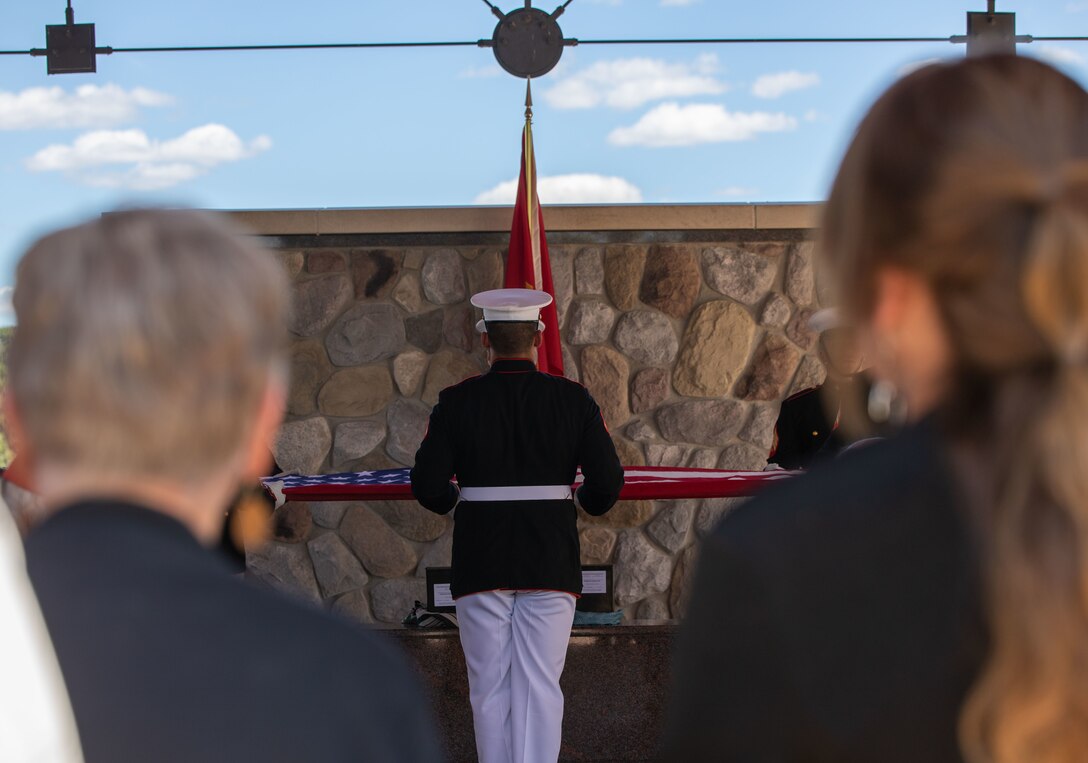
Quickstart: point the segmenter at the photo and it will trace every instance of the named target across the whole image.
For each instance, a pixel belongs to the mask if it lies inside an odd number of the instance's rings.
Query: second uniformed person
[[[837,312],[832,307],[816,312],[808,324],[819,334],[818,350],[827,372],[827,379],[823,385],[798,392],[782,402],[774,432],[774,441],[767,463],[787,469],[807,469],[818,460],[834,456],[850,445],[851,440],[841,426],[844,410],[853,401],[867,394],[868,384],[862,372],[864,364],[855,331],[851,328],[840,325]],[[863,411],[851,409],[853,415],[864,415]],[[868,431],[876,428],[869,422]]]
[[[564,699],[559,685],[581,580],[576,504],[592,515],[604,514],[618,500],[624,473],[596,402],[581,384],[537,371],[536,354],[542,338],[538,312],[552,300],[544,291],[501,289],[474,295],[471,303],[484,309],[484,320],[478,325],[491,364],[489,372],[443,390],[431,414],[429,429],[417,453],[411,475],[413,494],[424,507],[442,515],[456,508],[451,584],[467,666],[478,753],[481,763],[550,762],[559,757]],[[580,466],[585,480],[574,495],[570,487]]]

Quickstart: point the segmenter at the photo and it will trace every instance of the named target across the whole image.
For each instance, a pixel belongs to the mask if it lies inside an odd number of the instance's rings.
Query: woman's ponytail
[[[996,379],[990,435],[1007,445],[994,451],[1008,454],[994,470],[989,505],[977,507],[987,540],[985,572],[992,647],[988,662],[961,715],[961,743],[971,763],[1066,763],[1088,757],[1088,221],[1084,208],[1078,209],[1062,196],[1040,200],[1022,264],[1024,313],[1048,349],[1048,358],[1031,369]],[[1026,373],[1033,382],[1005,395],[1000,387],[1022,383]]]

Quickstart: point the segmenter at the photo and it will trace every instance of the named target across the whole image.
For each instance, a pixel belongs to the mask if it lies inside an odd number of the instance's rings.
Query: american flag
[[[790,477],[794,473],[787,471],[734,471],[672,467],[625,467],[625,481],[620,500],[644,500],[751,496],[772,482]],[[369,500],[412,500],[409,468],[379,470],[316,475],[279,475],[264,479],[265,487],[274,492],[281,490],[287,500],[312,501]],[[575,487],[581,483],[582,478],[580,472],[575,479]]]

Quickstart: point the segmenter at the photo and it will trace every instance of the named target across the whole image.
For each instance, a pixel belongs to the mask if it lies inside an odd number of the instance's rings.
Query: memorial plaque
[[[427,567],[425,570],[427,590],[427,610],[434,612],[455,612],[454,601],[450,592],[451,574],[451,567]]]
[[[582,565],[583,588],[581,597],[577,603],[576,609],[585,612],[612,612],[614,608],[613,587],[613,566],[609,565]]]

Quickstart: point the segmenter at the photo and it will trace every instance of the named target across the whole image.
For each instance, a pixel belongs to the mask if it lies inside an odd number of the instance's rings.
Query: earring
[[[870,388],[867,403],[867,412],[871,421],[877,425],[888,424],[898,426],[904,423],[907,417],[906,405],[900,397],[898,390],[895,384],[887,380],[876,380]]]
[[[261,548],[272,536],[271,522],[273,506],[267,494],[260,486],[246,486],[241,488],[235,502],[228,512],[226,520],[229,536],[235,547],[244,555],[246,549]]]

